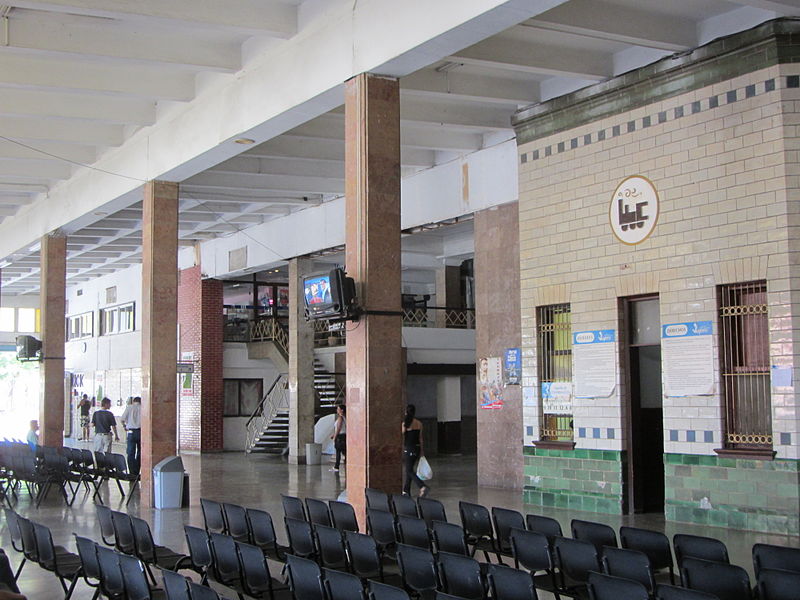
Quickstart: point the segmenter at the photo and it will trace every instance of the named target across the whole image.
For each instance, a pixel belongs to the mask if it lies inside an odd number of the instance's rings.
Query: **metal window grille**
[[[537,307],[537,342],[539,390],[543,408],[540,429],[540,439],[552,441],[573,441],[573,421],[571,403],[556,411],[547,406],[542,391],[546,384],[556,382],[572,382],[571,321],[571,313],[569,303]]]
[[[772,434],[769,356],[769,346],[766,281],[756,281],[747,283],[718,286],[720,344],[720,364],[725,422],[725,443],[728,448],[772,448]]]

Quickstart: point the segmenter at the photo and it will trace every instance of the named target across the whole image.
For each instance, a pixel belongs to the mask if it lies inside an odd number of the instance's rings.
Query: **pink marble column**
[[[177,424],[176,396],[177,376],[177,280],[178,183],[152,181],[145,184],[143,206],[142,261],[142,415],[141,506],[153,506],[152,467],[164,458],[175,454],[177,446],[176,428]]]
[[[65,316],[66,266],[66,237],[59,234],[51,234],[41,237],[40,260],[40,300],[42,344],[42,361],[40,371],[41,380],[39,410],[40,440],[41,445],[58,446],[63,445],[65,394]]]
[[[355,507],[360,520],[364,524],[364,487],[372,487],[399,494],[402,484],[401,423],[404,406],[402,379],[405,368],[401,346],[400,285],[401,252],[400,243],[400,150],[399,85],[396,79],[362,73],[345,83],[346,158],[346,262],[348,275],[355,279],[360,306],[368,311],[391,312],[396,314],[366,314],[357,323],[349,324],[347,335],[347,453],[346,462],[348,499]]]

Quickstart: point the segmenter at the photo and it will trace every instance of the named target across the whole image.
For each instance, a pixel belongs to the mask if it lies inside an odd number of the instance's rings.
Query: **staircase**
[[[247,432],[246,453],[260,453],[281,454],[288,445],[289,437],[289,419],[288,378],[286,374],[282,373],[275,380],[267,393],[249,419],[246,426]]]
[[[319,416],[333,413],[337,403],[344,402],[344,390],[336,384],[336,374],[328,372],[320,361],[314,358],[314,386],[319,402]]]
[[[264,430],[257,436],[249,450],[250,453],[281,454],[288,445],[289,437],[289,414],[288,410],[282,410],[277,412]]]

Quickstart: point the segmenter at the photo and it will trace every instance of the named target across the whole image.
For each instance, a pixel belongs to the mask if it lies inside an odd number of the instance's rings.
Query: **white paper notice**
[[[714,391],[714,357],[712,339],[712,321],[691,322],[667,324],[662,326],[662,360],[664,367],[665,396],[675,397],[712,395]]]
[[[573,346],[572,351],[574,364],[575,398],[603,398],[608,397],[613,393],[616,386],[616,347],[614,330],[597,330],[573,333]]]

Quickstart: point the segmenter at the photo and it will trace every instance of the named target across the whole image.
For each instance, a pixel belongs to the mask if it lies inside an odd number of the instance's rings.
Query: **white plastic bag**
[[[417,475],[421,480],[426,481],[431,479],[433,475],[432,470],[426,458],[423,455],[418,462],[416,471]]]

